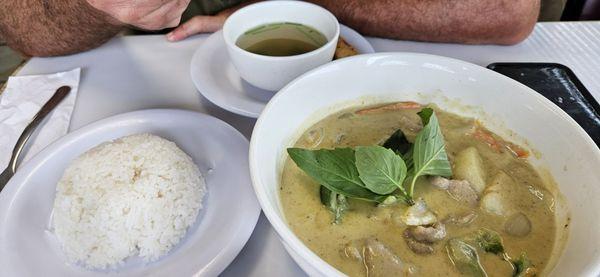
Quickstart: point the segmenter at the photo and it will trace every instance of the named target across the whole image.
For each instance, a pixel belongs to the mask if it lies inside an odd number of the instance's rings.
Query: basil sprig
[[[426,175],[448,177],[452,176],[452,171],[445,149],[445,142],[437,118],[431,108],[425,108],[418,113],[422,120],[424,128],[417,134],[413,147],[412,155],[413,163],[412,178],[408,192],[409,196],[413,195],[415,183],[418,177]]]
[[[413,199],[414,187],[418,177],[428,175],[443,176],[447,177],[452,175],[450,166],[445,149],[445,145],[438,121],[432,109],[426,108],[419,113],[423,122],[423,128],[417,135],[415,142],[411,145],[400,130],[396,131],[383,145],[361,146],[350,148],[321,149],[313,150],[298,148],[287,148],[288,153],[297,166],[321,185],[321,201],[334,213],[336,218],[335,222],[339,222],[342,213],[348,208],[346,198],[357,199],[387,205],[401,198],[410,205],[414,203]],[[406,180],[409,186],[406,188]]]
[[[392,150],[379,146],[360,146],[355,148],[355,164],[359,173],[359,177],[364,183],[366,188],[378,194],[387,195],[399,189],[403,195],[407,195],[402,183],[406,177],[407,169],[404,161],[401,156],[395,154]]]
[[[385,196],[377,194],[369,190],[359,177],[358,171],[355,165],[355,151],[350,148],[322,149],[316,150],[311,150],[299,148],[288,148],[287,151],[293,161],[307,174],[329,190],[345,196],[351,198],[380,203],[385,199]]]

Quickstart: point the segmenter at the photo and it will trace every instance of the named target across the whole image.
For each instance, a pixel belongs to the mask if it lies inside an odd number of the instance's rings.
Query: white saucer
[[[244,81],[240,76],[229,59],[229,56],[225,47],[222,32],[218,31],[210,36],[196,51],[192,58],[190,68],[192,80],[197,89],[203,96],[216,105],[231,112],[245,116],[254,118],[258,118],[266,104],[275,93],[257,88]],[[340,35],[361,54],[375,53],[371,45],[362,35],[350,28],[344,25],[340,25]]]
[[[66,135],[50,145],[21,167],[0,194],[0,272],[1,276],[217,276],[230,264],[248,240],[256,224],[260,212],[260,208],[253,192],[248,170],[248,141],[243,135],[223,121],[207,115],[189,111],[165,110],[138,111],[115,116],[93,123]],[[195,223],[189,228],[185,237],[167,254],[155,262],[145,263],[139,258],[128,258],[124,264],[114,269],[99,271],[87,270],[77,265],[69,264],[49,225],[54,199],[56,183],[71,160],[92,147],[106,141],[137,133],[150,133],[161,136],[174,142],[190,156],[198,166],[206,181],[207,191],[202,208]]]

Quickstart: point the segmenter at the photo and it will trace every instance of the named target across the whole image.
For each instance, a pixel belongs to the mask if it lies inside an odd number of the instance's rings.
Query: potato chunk
[[[486,174],[482,159],[478,151],[475,147],[468,147],[459,152],[456,156],[454,160],[454,179],[464,180],[468,181],[475,190],[480,194],[485,189],[486,181]]]
[[[500,172],[492,178],[489,186],[485,190],[480,204],[482,209],[490,213],[502,216],[508,216],[513,212],[510,200],[511,191],[516,190],[517,186],[513,179],[504,172]]]
[[[493,190],[487,191],[487,190],[483,197],[481,203],[481,208],[487,212],[497,215],[502,216],[506,216],[507,214],[506,209],[506,205],[503,196],[500,191]]]

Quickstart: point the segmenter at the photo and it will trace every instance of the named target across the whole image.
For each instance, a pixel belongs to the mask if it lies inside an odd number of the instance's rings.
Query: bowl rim
[[[369,54],[359,55],[330,62],[307,72],[298,77],[284,87],[267,103],[255,125],[250,142],[249,155],[249,164],[252,183],[257,198],[265,215],[277,233],[279,237],[288,248],[294,251],[311,265],[321,274],[328,276],[332,275],[339,276],[346,275],[326,262],[303,243],[295,234],[287,224],[284,219],[276,214],[275,210],[271,209],[265,190],[266,185],[261,182],[257,168],[260,163],[256,160],[258,149],[258,142],[255,134],[262,133],[263,125],[270,110],[278,103],[280,98],[285,97],[292,87],[312,75],[326,68],[336,66],[340,64],[375,58],[379,59],[392,57],[401,58],[420,58],[458,64],[467,67],[486,72],[505,82],[511,82],[523,92],[531,95],[575,128],[575,135],[582,137],[585,141],[585,148],[594,149],[594,155],[600,158],[600,150],[589,136],[578,123],[565,112],[549,100],[532,89],[519,82],[499,73],[473,63],[453,58],[436,55],[412,52],[380,52]],[[600,263],[596,263],[591,270],[596,273],[600,272]]]
[[[316,55],[336,46],[340,33],[340,24],[336,17],[328,10],[318,5],[308,2],[284,0],[280,0],[278,1],[268,1],[255,3],[242,8],[231,14],[224,23],[222,29],[222,35],[226,46],[231,50],[243,55],[266,61],[274,61],[278,62],[287,61],[292,61]],[[295,7],[302,6],[314,8],[320,10],[330,19],[335,26],[335,31],[333,37],[320,47],[311,51],[299,55],[281,56],[270,56],[258,54],[248,51],[238,46],[236,42],[231,39],[229,35],[231,27],[231,19],[237,16],[240,16],[249,11],[249,10],[262,8],[265,6],[270,7],[274,6],[294,8]],[[261,25],[250,27],[250,29],[260,26]],[[277,22],[265,23],[268,24],[279,23]]]

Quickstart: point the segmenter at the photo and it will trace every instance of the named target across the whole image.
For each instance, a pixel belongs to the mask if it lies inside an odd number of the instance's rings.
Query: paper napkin
[[[17,76],[9,77],[4,92],[0,94],[0,171],[4,170],[8,164],[14,145],[24,129],[29,123],[33,117],[50,98],[59,87],[66,85],[71,87],[71,92],[38,127],[37,136],[30,138],[23,162],[29,159],[49,144],[67,133],[77,94],[80,76],[80,67],[70,71],[44,75]]]

